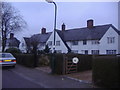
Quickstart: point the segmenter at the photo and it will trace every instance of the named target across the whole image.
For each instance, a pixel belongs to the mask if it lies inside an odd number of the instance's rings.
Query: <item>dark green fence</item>
[[[66,60],[68,60],[68,59],[72,61],[73,58],[76,57],[80,60],[79,61],[77,64],[77,72],[88,70],[92,69],[92,55],[88,55],[74,54],[56,54],[54,55],[53,53],[53,58],[51,60],[51,65],[53,72],[53,73],[60,74],[66,74]]]

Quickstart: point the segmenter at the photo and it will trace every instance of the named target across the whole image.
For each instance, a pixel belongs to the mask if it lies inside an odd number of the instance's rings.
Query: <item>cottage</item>
[[[50,36],[52,32],[48,32],[47,34],[46,29],[47,28],[42,28],[40,34],[35,34],[30,37],[24,37],[19,47],[22,52],[25,53],[30,53],[32,48],[33,48],[33,47],[32,43],[36,43],[37,45],[38,50],[42,50],[45,49],[46,42]]]
[[[9,48],[17,48],[18,50],[20,42],[17,38],[15,38],[13,33],[10,33],[10,39],[9,37],[6,41],[6,45],[5,50]]]
[[[74,53],[87,54],[116,54],[120,53],[120,31],[117,30],[112,24],[102,25],[94,26],[94,21],[92,20],[88,20],[87,23],[87,27],[82,28],[78,28],[66,30],[66,27],[64,23],[62,26],[62,30],[56,30],[55,44],[55,48],[56,52],[61,53],[66,53],[70,52],[70,51]],[[48,44],[51,49],[52,47],[52,52],[54,47],[53,44],[54,31],[49,38],[46,43]]]

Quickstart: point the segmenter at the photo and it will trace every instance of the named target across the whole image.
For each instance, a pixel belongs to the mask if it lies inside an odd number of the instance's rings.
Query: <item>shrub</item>
[[[5,52],[12,53],[13,54],[17,53],[21,53],[20,49],[14,48],[8,48],[8,50],[7,48]]]
[[[38,66],[48,66],[50,61],[47,55],[43,54],[41,55],[39,55],[38,58]]]

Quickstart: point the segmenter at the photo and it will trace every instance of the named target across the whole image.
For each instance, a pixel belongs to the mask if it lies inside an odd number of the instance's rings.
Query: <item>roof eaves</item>
[[[69,47],[64,39],[64,36],[62,32],[64,31],[57,30],[56,31],[65,45],[67,48],[69,53],[69,51],[71,51],[70,47]],[[60,35],[60,33],[61,33],[61,34]]]

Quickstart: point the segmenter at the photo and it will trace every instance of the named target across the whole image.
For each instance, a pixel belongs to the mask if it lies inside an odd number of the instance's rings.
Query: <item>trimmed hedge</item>
[[[110,56],[111,55],[107,56],[98,56],[94,57],[93,61],[93,65],[92,72],[93,70],[92,74],[93,76],[92,75],[93,82],[94,84],[99,86],[106,87],[120,87],[119,84],[120,86],[120,57],[114,56]]]
[[[15,54],[16,53],[20,54],[21,53],[20,49],[14,48],[8,48],[8,50],[7,48],[5,52]]]
[[[32,54],[14,54],[15,58],[16,56],[17,63],[28,67],[33,67],[34,63],[34,55]]]

